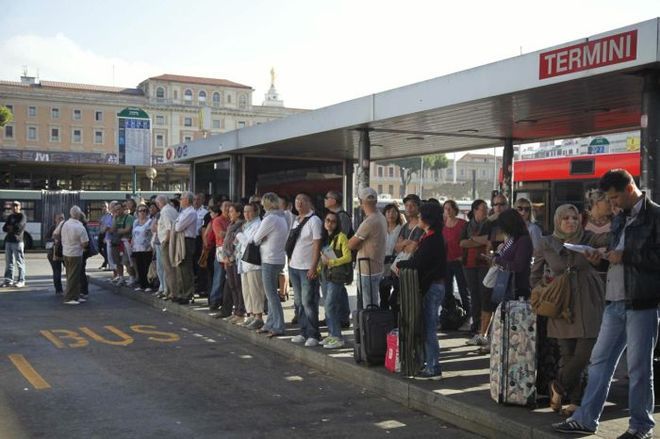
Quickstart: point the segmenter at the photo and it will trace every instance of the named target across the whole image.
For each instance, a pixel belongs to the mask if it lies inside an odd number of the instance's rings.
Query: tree
[[[0,106],[0,127],[2,127],[13,120],[13,115],[11,111],[6,107],[4,106]]]
[[[422,160],[424,164],[424,169],[432,169],[436,170],[447,168],[449,163],[445,154],[434,154],[430,155],[424,156],[420,159],[420,156],[390,160],[383,163],[388,164],[395,165],[400,168],[401,186],[401,193],[406,194],[407,187],[412,178],[412,174],[421,170]]]

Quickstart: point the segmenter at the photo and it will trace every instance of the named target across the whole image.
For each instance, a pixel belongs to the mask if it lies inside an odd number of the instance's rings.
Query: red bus
[[[513,165],[514,195],[515,199],[523,197],[531,201],[537,221],[545,232],[551,232],[553,228],[553,215],[556,208],[560,205],[568,203],[573,204],[582,210],[584,206],[586,192],[596,186],[600,177],[607,171],[614,168],[623,168],[629,171],[637,180],[640,174],[640,152],[632,152],[534,159],[515,161]]]

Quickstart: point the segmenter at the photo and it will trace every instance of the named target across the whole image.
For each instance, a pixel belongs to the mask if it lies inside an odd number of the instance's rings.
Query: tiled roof
[[[59,82],[53,81],[40,81],[40,86],[42,87],[61,88],[88,91],[99,92],[114,93],[136,95],[141,95],[143,94],[142,90],[134,88],[115,87],[107,86],[83,84]]]
[[[223,79],[198,77],[168,74],[164,74],[159,76],[148,78],[151,80],[174,81],[178,82],[195,84],[219,86],[241,88],[251,89],[252,87],[227,80]]]

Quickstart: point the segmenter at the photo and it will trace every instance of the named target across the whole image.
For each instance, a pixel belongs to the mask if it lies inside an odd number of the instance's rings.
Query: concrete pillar
[[[343,160],[343,184],[344,204],[343,208],[348,212],[352,214],[353,206],[353,164],[353,160]]]
[[[358,158],[359,163],[358,172],[358,191],[363,188],[369,186],[370,182],[370,178],[369,174],[370,170],[370,138],[368,129],[360,130]]]
[[[513,145],[513,139],[507,138],[505,141],[504,146],[502,167],[503,173],[503,178],[500,190],[501,193],[506,196],[510,203],[514,202],[513,201],[512,174],[513,167],[512,166],[514,152]]]
[[[660,202],[660,72],[656,71],[649,71],[644,77],[644,86],[642,96],[640,146],[641,174],[640,178],[641,188],[656,202]]]
[[[245,159],[239,155],[232,155],[230,158],[229,183],[229,197],[233,200],[239,200],[243,195],[243,184],[242,186],[243,177],[242,173],[243,169],[242,162]]]

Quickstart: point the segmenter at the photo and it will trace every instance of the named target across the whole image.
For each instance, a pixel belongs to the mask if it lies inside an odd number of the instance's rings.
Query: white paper
[[[337,259],[335,252],[330,246],[326,246],[321,249],[322,256],[323,254],[328,260],[332,260]]]
[[[599,251],[595,248],[587,245],[580,245],[568,243],[564,243],[564,247],[572,251],[584,254],[588,251],[590,252],[594,252]]]

